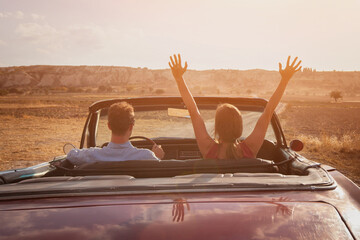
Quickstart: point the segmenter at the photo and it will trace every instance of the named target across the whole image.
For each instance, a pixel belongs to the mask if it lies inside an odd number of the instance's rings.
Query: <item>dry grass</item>
[[[339,138],[340,137],[326,135],[324,134],[319,137],[314,137],[305,135],[301,135],[297,137],[305,143],[304,155],[310,159],[313,159],[322,163],[330,165],[337,168],[338,170],[342,172],[350,178],[356,183],[360,186],[360,135],[353,133],[351,134],[346,134]]]
[[[346,134],[341,137],[334,136],[330,136],[323,133],[320,137],[316,137],[305,135],[299,135],[298,138],[309,145],[308,150],[312,152],[317,152],[321,150],[326,150],[327,152],[338,153],[344,153],[355,154],[360,151],[360,134],[351,133],[350,134]]]

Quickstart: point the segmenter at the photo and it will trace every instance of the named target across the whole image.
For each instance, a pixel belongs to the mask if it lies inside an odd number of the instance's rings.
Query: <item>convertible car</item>
[[[303,146],[299,140],[293,140],[288,145],[277,117],[274,113],[261,149],[255,159],[227,160],[202,159],[194,135],[190,118],[180,97],[149,97],[106,100],[91,104],[81,138],[80,148],[104,147],[110,139],[110,132],[107,127],[107,114],[109,106],[115,102],[126,101],[134,105],[136,122],[133,132],[132,144],[139,148],[151,148],[154,142],[161,145],[166,154],[162,161],[144,159],[114,162],[101,161],[81,166],[74,166],[66,159],[66,155],[55,157],[53,161],[26,168],[0,172],[0,239],[226,239],[360,239],[360,188],[334,168],[309,160],[297,153]],[[219,103],[231,103],[241,110],[244,120],[244,138],[250,133],[267,103],[265,99],[216,97],[197,97],[196,101],[204,118],[208,131],[213,133],[215,110]]]

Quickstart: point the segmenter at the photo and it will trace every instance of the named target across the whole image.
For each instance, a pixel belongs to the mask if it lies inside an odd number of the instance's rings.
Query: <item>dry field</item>
[[[62,147],[67,141],[79,146],[80,138],[87,113],[87,107],[95,100],[118,97],[114,95],[93,95],[85,94],[81,95],[61,94],[48,96],[12,96],[0,97],[0,132],[1,136],[0,145],[0,170],[30,166],[39,163],[51,160],[54,156],[63,155]],[[301,139],[305,144],[305,148],[301,153],[310,159],[334,166],[360,186],[360,103],[333,103],[325,102],[329,100],[324,98],[322,102],[316,101],[300,102],[292,100],[287,102],[287,107],[279,116],[288,141],[294,139]]]
[[[288,103],[285,111],[280,114],[280,119],[287,140],[299,139],[302,140],[305,146],[301,154],[310,159],[319,162],[330,165],[336,168],[360,186],[360,102],[344,102],[340,103],[320,102],[293,102]]]
[[[117,98],[118,96],[114,94],[108,94],[104,95],[98,94],[93,95],[91,94],[58,94],[54,95],[40,95],[36,96],[10,95],[0,97],[0,170],[15,168],[25,167],[51,160],[56,156],[64,154],[62,149],[64,144],[69,142],[79,147],[81,135],[86,118],[89,105],[94,102],[103,99]]]

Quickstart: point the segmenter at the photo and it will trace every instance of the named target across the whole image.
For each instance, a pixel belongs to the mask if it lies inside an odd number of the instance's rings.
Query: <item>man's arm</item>
[[[161,160],[162,159],[163,159],[165,154],[161,146],[161,145],[154,144],[152,148],[152,150],[156,157]]]

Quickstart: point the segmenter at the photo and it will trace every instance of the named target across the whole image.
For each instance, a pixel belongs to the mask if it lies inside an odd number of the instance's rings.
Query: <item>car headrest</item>
[[[115,162],[113,161],[101,161],[88,164],[72,169],[68,169],[67,174],[72,175],[101,175],[106,174],[115,175],[130,175],[138,178],[161,177],[171,177],[181,175],[200,173],[236,173],[240,172],[255,173],[270,173],[279,171],[272,161],[256,158],[244,158],[239,160],[200,159],[184,160],[132,160]]]

